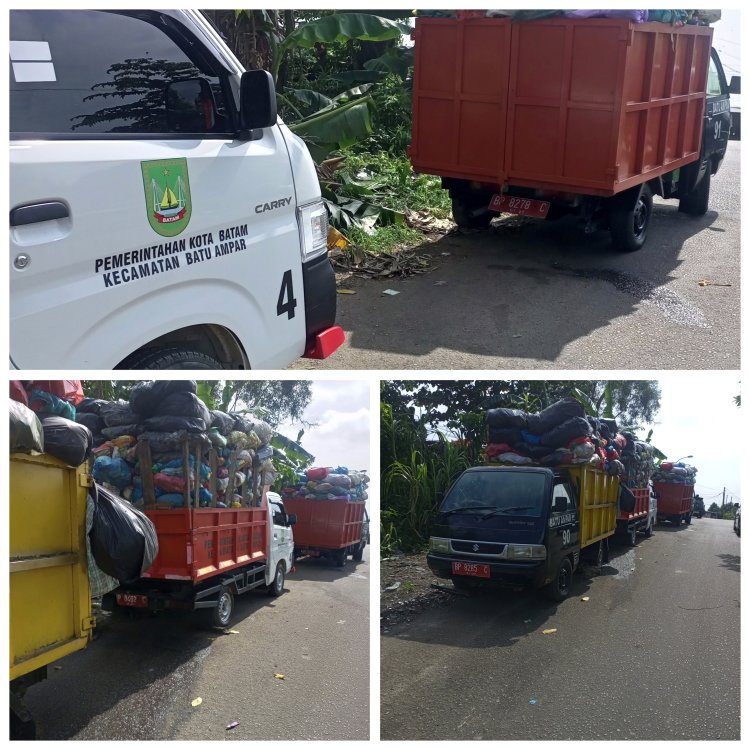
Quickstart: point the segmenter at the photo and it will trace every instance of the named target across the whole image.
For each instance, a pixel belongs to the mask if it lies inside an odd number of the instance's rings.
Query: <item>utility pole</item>
[[[722,508],[725,504],[725,499],[726,491],[726,487],[723,488],[722,497]]]

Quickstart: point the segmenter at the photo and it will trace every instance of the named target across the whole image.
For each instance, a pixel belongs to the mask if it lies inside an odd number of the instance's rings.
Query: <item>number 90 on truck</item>
[[[328,220],[315,168],[306,146],[277,117],[274,81],[266,71],[245,71],[207,18],[198,11],[17,10],[10,15],[10,357],[16,368],[235,369],[284,367],[300,356],[327,357],[343,342],[343,331],[335,325],[336,297],[334,273],[327,257]]]

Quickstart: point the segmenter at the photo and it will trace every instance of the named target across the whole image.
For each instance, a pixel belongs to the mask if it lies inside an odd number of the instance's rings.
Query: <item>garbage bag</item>
[[[105,426],[101,417],[95,413],[83,412],[77,411],[75,421],[86,426],[95,434],[100,433]]]
[[[138,415],[131,409],[129,403],[125,401],[118,401],[114,402],[107,402],[101,405],[100,410],[100,415],[102,416],[107,427],[112,427],[137,423],[139,419]]]
[[[328,469],[324,467],[312,467],[306,470],[306,476],[309,481],[318,481],[324,479],[328,474]]]
[[[226,447],[227,443],[227,440],[217,427],[211,427],[208,431],[208,436],[212,444],[215,446],[222,448]]]
[[[587,420],[582,417],[572,417],[548,432],[542,435],[542,444],[551,448],[557,448],[565,446],[572,440],[579,437],[590,434],[591,428]]]
[[[254,465],[257,466],[263,463],[266,459],[272,458],[273,454],[273,449],[271,445],[266,445],[261,447],[256,451],[254,459]]]
[[[489,442],[494,443],[503,443],[514,444],[522,441],[522,430],[519,428],[503,428],[490,426],[488,432]]]
[[[206,429],[206,423],[203,419],[196,417],[188,417],[169,415],[164,416],[155,416],[147,419],[142,423],[146,430],[161,432],[171,432],[179,430],[185,430],[189,432],[204,432]]]
[[[527,465],[533,463],[531,458],[514,453],[509,452],[497,456],[497,461],[507,463],[511,463],[517,465]]]
[[[623,18],[638,23],[645,23],[649,18],[649,10],[565,10],[564,15],[570,18]]]
[[[30,453],[35,452],[44,453],[44,434],[42,425],[36,413],[25,405],[11,398],[9,399],[10,407],[10,433],[9,448],[10,452]]]
[[[525,429],[527,422],[527,413],[521,410],[505,408],[495,408],[487,411],[486,416],[487,424],[494,427],[505,428],[518,428]]]
[[[327,475],[327,481],[331,484],[337,487],[345,489],[350,489],[352,486],[352,482],[351,478],[347,475],[343,474],[332,474]]]
[[[72,404],[64,400],[53,394],[37,388],[32,388],[29,399],[29,405],[36,413],[58,416],[71,420],[75,420],[76,410]]]
[[[21,403],[27,406],[29,405],[28,398],[28,394],[24,386],[23,381],[17,380],[10,380],[9,383],[10,387],[9,390],[9,394],[12,399]]]
[[[100,415],[102,407],[107,405],[111,402],[102,399],[84,398],[76,405],[77,413],[91,413]]]
[[[189,433],[183,430],[167,433],[151,431],[142,432],[138,437],[139,442],[144,440],[148,440],[152,451],[153,460],[162,459],[167,455],[178,453],[181,451],[183,443],[187,438],[191,438],[191,444],[197,440],[204,449],[211,446],[210,441],[205,433]]]
[[[218,429],[221,434],[226,437],[234,430],[234,417],[221,411],[214,410],[210,412],[211,418],[210,427]]]
[[[58,416],[47,416],[40,419],[44,433],[44,446],[45,452],[56,457],[72,466],[78,466],[86,461],[90,454],[93,446],[93,437],[91,432],[86,426]]]
[[[121,458],[111,458],[107,456],[99,456],[94,462],[92,470],[92,475],[95,481],[112,485],[121,490],[132,482],[132,468],[126,461]]]
[[[178,391],[169,394],[158,404],[153,413],[153,416],[160,416],[173,415],[187,417],[196,417],[201,419],[208,425],[211,420],[210,412],[203,402],[195,394],[188,391]]]
[[[130,405],[133,411],[146,418],[154,415],[161,404],[170,394],[184,392],[195,394],[197,390],[197,383],[193,380],[153,380],[137,384],[130,393]]]
[[[568,420],[575,417],[585,418],[585,411],[582,405],[573,397],[568,397],[558,401],[540,412],[535,414],[529,414],[527,420],[529,431],[537,435],[543,435],[551,431]]]
[[[141,577],[151,566],[158,553],[158,539],[154,525],[146,516],[120,497],[110,492],[97,483],[91,493],[95,506],[93,523],[89,536],[93,556],[99,568],[122,583],[132,582]]]
[[[109,440],[126,436],[135,436],[142,430],[138,424],[128,424],[119,426],[102,428],[101,434]]]

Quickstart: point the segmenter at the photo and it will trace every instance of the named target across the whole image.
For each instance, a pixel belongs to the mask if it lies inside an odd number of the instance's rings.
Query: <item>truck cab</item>
[[[273,492],[267,492],[266,496],[271,522],[269,526],[270,539],[268,561],[266,572],[266,584],[268,592],[277,596],[283,592],[285,574],[292,571],[293,565],[294,542],[292,526],[296,524],[297,520],[296,515],[287,513],[280,495]]]
[[[512,586],[547,587],[552,599],[560,600],[568,595],[572,574],[581,559],[581,532],[578,484],[567,470],[541,467],[503,467],[486,466],[472,468],[464,472],[449,490],[440,506],[432,528],[427,560],[430,568],[438,576],[449,579],[459,588],[470,588],[489,581]]]

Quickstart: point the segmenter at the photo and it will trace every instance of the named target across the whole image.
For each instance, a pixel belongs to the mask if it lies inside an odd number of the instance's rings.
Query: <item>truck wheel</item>
[[[644,530],[644,535],[647,539],[653,535],[653,521],[649,520],[648,524]]]
[[[546,589],[547,596],[554,601],[559,602],[564,600],[569,594],[572,578],[572,565],[567,557],[561,560],[553,579]]]
[[[360,541],[360,545],[357,549],[353,554],[352,557],[355,562],[361,562],[363,558],[363,554],[366,544],[366,540],[363,539]]]
[[[637,529],[635,526],[631,526],[628,530],[627,539],[628,546],[635,547],[637,543]]]
[[[692,516],[690,513],[685,516],[685,523],[686,525],[690,525],[692,521]]]
[[[232,618],[234,605],[234,598],[232,592],[227,588],[222,588],[220,592],[218,602],[215,608],[207,610],[211,615],[210,620],[212,625],[216,627],[220,627],[224,628],[228,626]]]
[[[148,350],[137,352],[123,360],[115,369],[149,370],[153,369],[164,370],[219,370],[224,369],[223,363],[201,352],[179,348]]]
[[[267,586],[267,593],[275,597],[279,596],[284,592],[285,572],[283,562],[279,561],[276,567],[274,578],[271,584]]]
[[[347,561],[347,554],[346,547],[336,552],[334,559],[335,565],[338,567],[344,567]]]
[[[609,214],[611,236],[614,247],[621,252],[631,252],[641,249],[646,241],[652,213],[653,201],[653,194],[648,184],[643,184],[634,205],[628,191],[624,194],[611,199]]]
[[[494,214],[487,209],[488,201],[485,196],[480,196],[470,193],[459,193],[451,196],[452,202],[452,211],[454,220],[460,229],[485,229],[489,226]]]
[[[706,214],[708,210],[711,179],[710,163],[707,167],[703,177],[693,190],[681,199],[679,205],[679,211],[692,216],[702,216]]]

